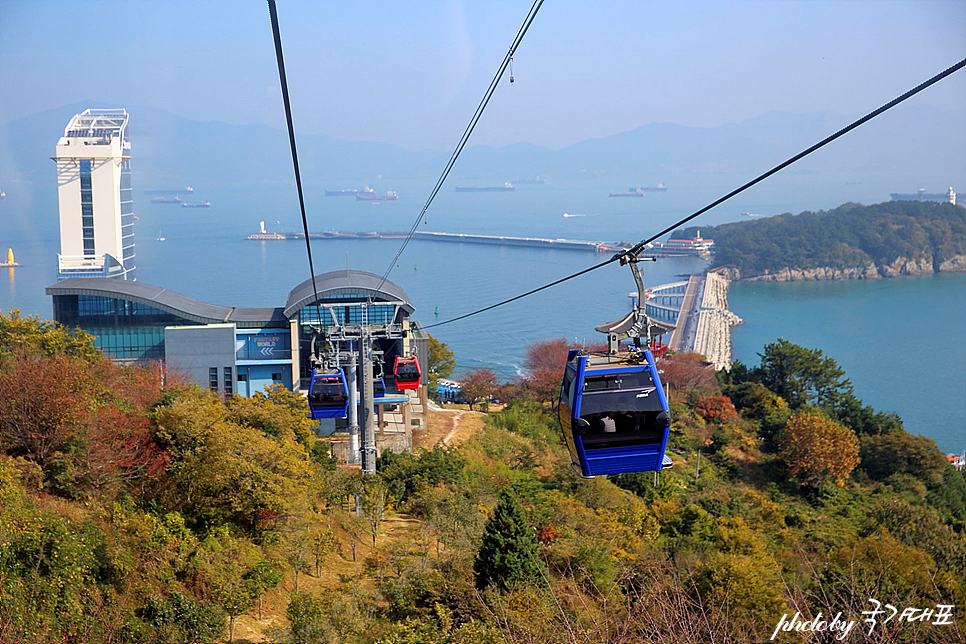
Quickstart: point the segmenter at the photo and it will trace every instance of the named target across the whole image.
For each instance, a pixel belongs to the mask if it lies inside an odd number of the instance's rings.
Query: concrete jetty
[[[676,352],[694,352],[704,355],[716,370],[730,369],[732,345],[731,340],[731,327],[741,324],[742,320],[728,309],[728,279],[717,272],[711,271],[703,275],[691,275],[687,281],[659,286],[648,290],[646,311],[650,317],[675,324],[668,346]]]
[[[581,240],[482,235],[423,231],[418,231],[413,234],[413,239],[459,243],[468,243],[570,250],[590,251],[600,253],[615,252],[631,248],[634,244],[626,242],[607,243]],[[383,239],[396,240],[405,239],[409,233],[405,232],[351,232],[325,231],[316,233],[309,233],[309,239]],[[268,232],[262,230],[258,233],[250,235],[245,239],[259,241],[297,239],[305,239],[304,233]]]

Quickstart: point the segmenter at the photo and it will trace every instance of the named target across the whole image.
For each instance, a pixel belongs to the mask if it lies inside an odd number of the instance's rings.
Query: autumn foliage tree
[[[537,341],[527,345],[523,365],[527,373],[522,384],[535,400],[541,402],[553,402],[559,394],[560,385],[568,353],[571,347],[563,338],[557,339]]]
[[[474,404],[480,403],[482,407],[488,403],[497,386],[497,379],[496,375],[492,370],[485,368],[471,370],[465,375],[461,381],[461,390],[462,394],[467,401],[471,410]]]
[[[717,393],[718,387],[713,366],[706,361],[704,357],[696,353],[676,353],[664,357],[658,364],[663,383],[669,386],[672,394],[678,391],[691,391],[698,395],[708,395]]]
[[[819,411],[803,410],[792,416],[782,432],[779,443],[779,453],[787,465],[792,476],[804,485],[815,482],[820,484],[830,480],[841,486],[859,462],[859,440],[851,429],[827,417]]]

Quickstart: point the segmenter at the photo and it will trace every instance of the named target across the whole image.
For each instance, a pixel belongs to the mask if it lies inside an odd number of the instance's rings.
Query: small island
[[[787,213],[771,217],[700,228],[702,235],[715,241],[714,268],[722,268],[730,278],[745,281],[798,281],[868,279],[947,272],[966,271],[966,208],[947,203],[893,201],[866,206],[850,202],[830,211],[804,212],[798,215]],[[673,232],[672,237],[687,238],[695,235],[699,228],[688,228]]]

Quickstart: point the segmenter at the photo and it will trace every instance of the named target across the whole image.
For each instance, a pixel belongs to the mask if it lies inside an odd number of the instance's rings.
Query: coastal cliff
[[[877,279],[903,276],[931,274],[941,272],[959,272],[966,271],[966,255],[957,255],[936,265],[930,258],[915,259],[899,258],[889,264],[877,265],[871,262],[863,266],[846,268],[822,267],[805,269],[786,267],[773,272],[767,270],[761,275],[745,275],[738,269],[731,266],[726,274],[733,280],[772,282]]]
[[[896,201],[866,206],[850,203],[829,211],[805,212],[798,215],[784,214],[756,220],[731,223],[700,230],[703,237],[714,239],[714,268],[726,268],[730,279],[746,281],[808,281],[870,279],[949,272],[966,271],[966,208],[947,203],[913,202]],[[697,228],[671,233],[676,237],[688,238],[697,232]]]

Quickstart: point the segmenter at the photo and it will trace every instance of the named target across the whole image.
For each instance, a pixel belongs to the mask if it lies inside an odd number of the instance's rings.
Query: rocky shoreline
[[[966,271],[966,255],[958,255],[937,264],[928,257],[918,259],[900,258],[890,264],[878,265],[871,262],[864,266],[845,268],[821,267],[806,269],[790,268],[786,267],[775,272],[766,272],[760,275],[742,276],[740,271],[734,267],[723,267],[718,270],[728,279],[734,281],[750,281],[773,282],[847,280],[866,279],[878,279],[912,275],[924,275],[938,273]]]

